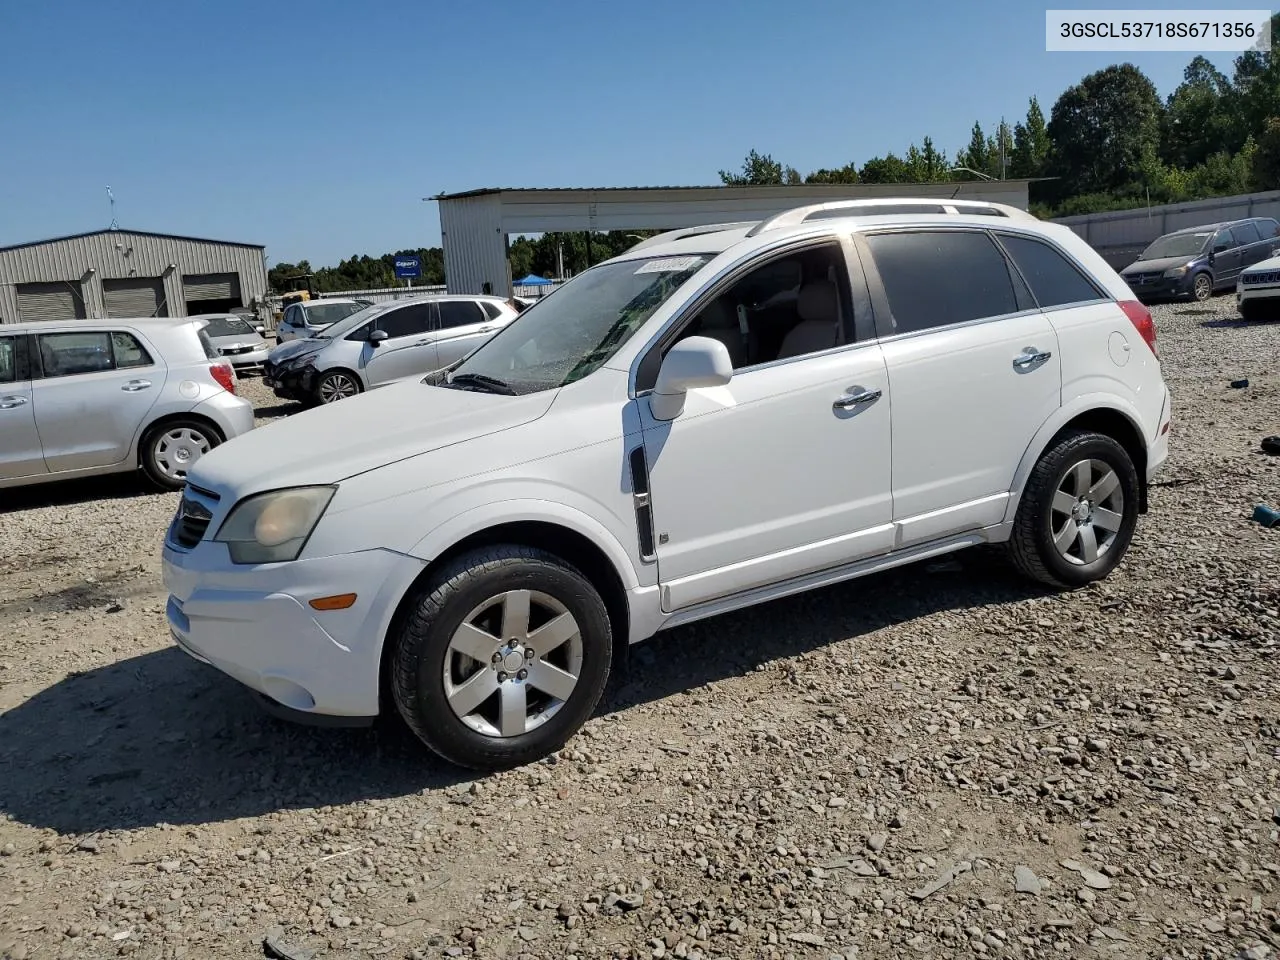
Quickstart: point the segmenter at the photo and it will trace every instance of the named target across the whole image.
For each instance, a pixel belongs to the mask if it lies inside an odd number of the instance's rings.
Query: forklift
[[[276,321],[278,325],[283,316],[284,311],[292,304],[300,302],[308,302],[314,298],[313,275],[308,273],[296,275],[285,280],[285,289],[282,295],[280,306],[276,313]]]

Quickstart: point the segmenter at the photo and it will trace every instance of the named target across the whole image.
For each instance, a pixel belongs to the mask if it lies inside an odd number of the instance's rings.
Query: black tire
[[[363,392],[363,386],[358,376],[348,370],[340,369],[336,369],[325,372],[317,379],[314,390],[314,399],[317,404],[322,404],[338,402],[342,399],[349,398]],[[349,385],[355,392],[345,393],[341,396],[336,396],[333,392],[339,384]]]
[[[1072,430],[1061,433],[1041,457],[1030,474],[1020,501],[1007,551],[1015,567],[1029,578],[1056,588],[1077,588],[1105,578],[1121,562],[1135,532],[1139,505],[1139,479],[1132,460],[1124,448],[1111,437],[1090,431]],[[1118,529],[1105,548],[1091,563],[1084,563],[1079,542],[1072,549],[1076,551],[1075,560],[1064,555],[1054,543],[1054,525],[1065,532],[1067,516],[1054,509],[1054,498],[1077,465],[1088,460],[1106,464],[1119,480],[1118,489],[1123,501]],[[1099,526],[1092,535],[1097,543]]]
[[[1195,302],[1203,302],[1208,300],[1212,297],[1214,290],[1214,284],[1212,276],[1208,273],[1203,271],[1198,273],[1193,277],[1191,297]]]
[[[611,666],[613,640],[607,609],[595,588],[577,569],[547,551],[519,545],[499,545],[467,552],[449,563],[410,600],[410,611],[391,642],[389,680],[396,709],[413,733],[430,749],[449,762],[470,769],[492,771],[513,768],[541,759],[559,749],[591,717],[607,684]],[[581,641],[581,664],[576,685],[555,713],[535,728],[514,736],[485,735],[467,724],[449,705],[445,685],[445,669],[452,638],[472,611],[495,597],[518,590],[533,590],[555,599],[575,619]],[[490,669],[487,663],[480,666],[476,673]]]
[[[144,471],[152,482],[164,490],[181,490],[185,485],[185,467],[178,467],[176,458],[161,456],[163,446],[172,442],[175,434],[184,431],[203,439],[204,444],[194,443],[189,446],[192,451],[199,450],[201,456],[225,441],[220,432],[209,423],[193,419],[176,419],[162,422],[149,428],[139,446],[139,460]],[[162,461],[176,465],[167,471],[161,467]],[[199,456],[192,460],[189,455],[183,461],[192,466]]]

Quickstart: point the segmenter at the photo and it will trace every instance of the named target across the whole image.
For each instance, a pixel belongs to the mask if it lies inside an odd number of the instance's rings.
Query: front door
[[[376,346],[366,343],[362,355],[365,377],[371,387],[416,374],[424,374],[437,368],[436,334],[433,330],[433,305],[429,302],[410,303],[379,315],[373,322],[374,329],[386,331],[388,337]]]
[[[1212,270],[1216,289],[1220,289],[1234,285],[1235,281],[1241,270],[1242,250],[1228,228],[1224,228],[1214,235],[1211,248],[1213,253]]]
[[[132,333],[121,331],[68,331],[38,335],[40,377],[32,381],[36,424],[43,443],[45,461],[50,473],[110,466],[124,461],[147,414],[160,394],[167,374]]]
[[[876,317],[893,397],[893,518],[898,527],[897,547],[908,547],[1002,521],[1014,475],[1029,442],[1061,403],[1061,360],[1055,329],[1020,282],[1018,286],[1002,251],[985,231],[929,229],[876,232],[866,236],[864,249],[875,275]]]
[[[22,336],[0,336],[0,480],[15,479],[39,475],[47,472],[39,436],[36,428],[27,354],[28,337]]]
[[[690,391],[683,412],[672,421],[654,421],[646,400],[640,403],[663,610],[677,610],[886,552],[892,544],[890,454],[890,388],[880,348],[871,337],[856,337],[845,246],[834,239],[757,265],[750,264],[677,335],[712,336],[727,344],[736,369],[728,386]]]
[[[460,359],[488,339],[498,328],[499,324],[489,318],[477,302],[469,300],[443,300],[438,302],[439,329],[437,343],[439,367],[445,367]]]

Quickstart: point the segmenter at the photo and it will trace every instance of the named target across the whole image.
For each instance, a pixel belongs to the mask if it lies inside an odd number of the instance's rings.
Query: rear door
[[[437,302],[439,325],[437,340],[438,361],[440,367],[447,366],[461,358],[487,340],[503,324],[490,318],[477,301],[460,299],[456,300],[442,300]]]
[[[116,329],[84,330],[75,328],[35,336],[37,349],[33,367],[32,395],[36,425],[42,441],[45,461],[50,473],[106,467],[122,463],[130,453],[134,436],[159,395],[167,370],[133,332]]]
[[[433,305],[429,302],[407,304],[380,314],[373,322],[375,329],[386,331],[388,338],[375,347],[366,341],[361,357],[368,387],[373,387],[392,380],[420,373],[424,374],[438,367],[433,320]]]
[[[906,547],[1003,521],[1016,470],[1032,437],[1061,404],[1061,361],[1056,333],[989,233],[976,229],[934,227],[875,231],[860,237],[893,399],[892,479],[894,521],[898,528],[898,547]]]
[[[0,336],[0,481],[41,475],[47,472],[34,415],[28,357],[28,335]]]
[[[1255,221],[1246,221],[1235,225],[1230,229],[1240,251],[1241,256],[1237,274],[1244,269],[1267,258],[1270,245],[1263,242]]]

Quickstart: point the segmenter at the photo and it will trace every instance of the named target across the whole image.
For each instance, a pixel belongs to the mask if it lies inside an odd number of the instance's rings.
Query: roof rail
[[[879,215],[901,215],[915,212],[928,213],[991,215],[1023,220],[1039,220],[1033,214],[1010,205],[993,202],[944,198],[888,197],[841,200],[803,206],[782,212],[759,222],[747,235],[755,236],[766,231],[799,225],[808,221],[832,216]]]
[[[739,222],[712,224],[682,228],[662,233],[641,241],[629,248],[626,252],[631,252],[684,238],[735,229],[741,229],[755,226],[759,221],[753,220]]]

